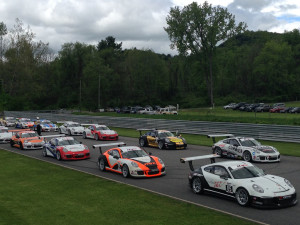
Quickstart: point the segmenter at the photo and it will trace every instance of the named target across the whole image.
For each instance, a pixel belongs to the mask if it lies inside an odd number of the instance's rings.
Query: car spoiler
[[[97,125],[99,124],[81,124],[81,126],[88,126]]]
[[[196,156],[192,157],[182,158],[180,160],[181,163],[189,162],[189,164],[191,171],[194,171],[194,168],[192,162],[196,160],[209,159],[211,160],[211,163],[215,163],[215,158],[219,158],[222,156],[215,154],[209,154],[211,155]]]
[[[16,132],[27,131],[31,131],[31,129],[16,129],[12,130],[8,130],[8,132],[11,132],[13,134],[18,133]]]
[[[63,137],[66,135],[64,134],[59,134],[57,135],[51,135],[39,136],[39,138],[47,138],[59,137]],[[44,140],[47,141],[46,139]]]
[[[140,128],[142,129],[137,129],[138,132],[139,130],[140,136],[142,136],[142,131],[147,131],[158,130],[155,128],[150,129]],[[176,136],[179,136],[180,134],[181,133],[177,130],[175,131],[169,131],[176,134]]]
[[[101,154],[103,154],[102,151],[102,147],[111,146],[118,146],[118,147],[126,145],[126,143],[122,142],[116,142],[114,143],[103,144],[99,144],[93,145],[93,147],[94,149],[98,147],[99,147],[99,150]]]
[[[227,137],[227,138],[235,136],[232,134],[210,134],[206,136],[208,137],[206,138],[212,138],[213,142],[213,143],[217,143],[216,142],[215,138],[218,137]]]

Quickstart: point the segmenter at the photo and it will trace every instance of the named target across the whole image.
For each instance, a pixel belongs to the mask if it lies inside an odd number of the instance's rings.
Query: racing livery
[[[16,122],[15,127],[18,128],[22,128],[20,129],[26,128],[24,129],[32,128],[34,124],[35,123],[28,118],[21,118],[17,121]]]
[[[229,197],[236,200],[238,204],[242,206],[253,205],[261,207],[282,207],[291,206],[297,204],[297,200],[296,191],[292,184],[286,179],[278,176],[265,174],[263,170],[248,162],[244,161],[232,161],[214,162],[214,158],[220,157],[219,155],[214,154],[210,155],[198,156],[179,159],[182,163],[189,162],[191,171],[188,177],[190,186],[195,194],[201,194],[205,192],[218,195],[219,196]],[[212,159],[212,163],[199,167],[201,168],[194,169],[192,163],[195,160],[206,159],[208,158]]]
[[[58,126],[49,120],[40,120],[40,123],[41,129],[43,132],[58,131]],[[37,130],[37,124],[34,124],[33,129],[36,130]]]
[[[86,159],[90,158],[90,153],[89,148],[85,145],[82,144],[72,137],[64,137],[64,135],[55,135],[59,137],[56,137],[51,139],[50,141],[45,143],[43,147],[43,156],[45,157],[50,156],[55,158],[58,160],[73,160]]]
[[[22,131],[26,131],[24,130],[20,130],[22,129],[16,130],[8,130],[8,128],[4,127],[0,127],[0,143],[10,143],[11,140],[13,135],[14,135],[14,133]],[[28,130],[29,132],[29,129]]]
[[[43,148],[44,142],[45,144],[44,139],[42,136],[38,136],[38,135],[36,132],[32,131],[27,131],[23,130],[25,131],[16,132],[12,137],[10,141],[11,148],[12,147],[16,147],[22,149],[20,150],[27,149],[39,149]]]
[[[84,126],[89,126],[83,130],[83,138],[91,138],[97,140],[118,140],[118,134],[116,131],[112,130],[110,130],[107,126],[103,125],[93,124],[81,124]]]
[[[152,129],[154,130],[144,129],[138,129],[139,133],[140,131],[139,143],[141,147],[148,146],[153,147],[157,147],[160,149],[185,149],[187,148],[187,144],[185,139],[179,135],[175,135],[171,132],[166,130],[160,130]],[[144,131],[149,131],[142,135],[141,132]]]
[[[60,134],[66,134],[70,136],[73,135],[82,135],[83,133],[84,127],[79,124],[80,123],[70,121],[66,121],[65,123],[64,121],[64,124],[60,126],[58,130]]]
[[[139,147],[135,146],[124,146],[126,143],[120,142],[121,143],[101,144],[97,145],[93,145],[93,148],[99,147],[101,153],[98,159],[98,166],[101,171],[106,171],[106,170],[114,172],[121,174],[126,178],[130,176],[135,177],[155,177],[159,176],[166,175],[164,162],[159,158],[147,153],[147,152]],[[112,148],[102,153],[101,147],[105,147],[106,146],[117,146],[119,147]]]
[[[213,153],[215,153],[223,157],[234,158],[239,158],[245,161],[268,162],[280,162],[280,154],[277,149],[271,146],[267,146],[261,145],[258,141],[253,138],[237,137],[229,137],[231,138],[224,139],[219,141],[212,146]]]

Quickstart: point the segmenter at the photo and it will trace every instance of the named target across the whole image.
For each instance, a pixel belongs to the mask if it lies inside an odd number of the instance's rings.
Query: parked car
[[[189,162],[190,168],[191,170],[188,176],[189,185],[194,193],[197,194],[210,193],[219,196],[235,199],[240,206],[254,205],[260,207],[280,207],[293,206],[297,204],[297,195],[294,186],[285,178],[273,175],[266,174],[263,170],[248,162],[242,161],[229,161],[215,162],[215,158],[220,156],[213,154],[211,155],[207,155],[183,158],[179,159],[182,163]],[[195,169],[192,163],[196,160],[201,160],[204,159],[211,159],[211,163]]]
[[[178,112],[177,111],[170,108],[160,108],[158,112],[157,110],[157,114],[168,115],[166,114],[171,115],[178,115]]]
[[[120,113],[130,113],[131,109],[131,107],[127,106],[125,106],[120,109]]]
[[[108,128],[106,125],[92,124],[81,124],[84,126],[89,126],[83,130],[83,138],[91,138],[97,140],[118,140],[119,137],[117,132]]]
[[[103,144],[97,145],[93,145],[93,148],[99,147],[101,153],[98,159],[98,166],[101,171],[109,171],[121,174],[126,178],[131,176],[134,177],[154,177],[161,176],[166,174],[164,162],[159,158],[148,153],[144,150],[139,147],[135,146],[125,146],[124,147],[125,143],[121,142],[119,143]],[[103,152],[102,154],[101,148],[107,146],[113,146],[113,145],[117,146]]]
[[[223,109],[231,109],[237,104],[235,103],[232,103],[228,104],[224,106],[223,105]]]
[[[256,110],[253,111],[258,112],[270,112],[268,111],[272,108],[271,107],[270,105],[263,104],[265,105],[260,106],[254,109]]]
[[[152,115],[157,114],[157,112],[152,110],[149,108],[144,108],[140,110],[139,109],[138,114],[145,114]]]
[[[300,113],[300,107],[296,107],[294,108],[289,112],[292,113]]]
[[[247,111],[247,108],[251,105],[249,104],[245,104],[241,106],[241,108],[240,106],[238,110],[243,111]]]
[[[271,108],[269,111],[269,112],[274,113],[278,113],[286,107],[283,106],[278,106]]]
[[[237,110],[242,106],[246,104],[245,102],[242,102],[238,103],[232,107],[233,110]]]
[[[139,112],[139,111],[143,109],[143,107],[139,106],[134,106],[136,107],[131,107],[130,112],[130,113],[135,114]]]
[[[288,113],[293,109],[296,107],[285,107],[278,112],[283,113]]]

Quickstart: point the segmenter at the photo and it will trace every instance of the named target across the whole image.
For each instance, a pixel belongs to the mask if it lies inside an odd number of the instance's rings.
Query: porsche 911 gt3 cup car
[[[107,126],[103,125],[93,124],[82,124],[82,126],[89,126],[83,130],[83,138],[91,138],[97,140],[118,140],[118,134],[116,131],[112,130],[110,130]]]
[[[28,118],[20,118],[16,123],[15,127],[18,128],[22,128],[20,129],[26,128],[24,129],[32,128],[34,124],[35,123]]]
[[[13,135],[17,132],[22,131],[26,131],[24,130],[9,130],[5,127],[0,127],[0,143],[10,143],[11,140]],[[29,129],[28,130],[29,132]]]
[[[139,143],[141,147],[148,146],[153,147],[157,147],[160,149],[185,149],[187,148],[187,144],[185,139],[179,135],[175,135],[171,132],[166,130],[160,130],[152,129],[154,130],[144,129],[138,129],[139,133],[140,131]],[[142,135],[141,131],[149,131]]]
[[[121,143],[101,144],[97,145],[93,145],[93,148],[99,147],[101,153],[98,159],[98,165],[100,170],[103,171],[107,170],[121,174],[126,178],[130,176],[135,177],[155,177],[160,176],[166,174],[164,162],[160,158],[153,156],[149,154],[139,147],[135,146],[124,146],[126,143],[120,142]],[[110,149],[102,153],[101,148],[107,146],[119,146]]]
[[[82,135],[84,130],[84,127],[79,124],[80,123],[69,121],[65,121],[67,122],[63,122],[65,123],[59,127],[59,130],[58,128],[60,134],[66,134],[70,136],[73,135]]]
[[[42,130],[44,132],[48,132],[52,131],[53,132],[58,131],[58,126],[52,122],[48,120],[40,120],[41,131]],[[36,130],[37,130],[37,124],[34,124],[33,129]]]
[[[43,156],[47,157],[48,156],[54,157],[58,160],[74,160],[85,159],[90,158],[90,153],[89,148],[85,145],[82,144],[78,141],[72,137],[62,137],[65,135],[53,135],[59,137],[52,138],[50,141],[45,143],[43,147]]]
[[[44,143],[44,139],[42,136],[38,136],[38,135],[36,132],[32,131],[27,131],[23,130],[25,131],[16,132],[12,137],[10,143],[11,147],[16,147],[22,149],[20,150],[27,149],[41,149],[43,146],[45,142]]]
[[[195,194],[201,194],[206,192],[226,197],[235,198],[239,205],[246,206],[250,204],[262,207],[282,207],[295,205],[297,202],[296,191],[292,184],[286,179],[278,176],[265,174],[263,170],[248,162],[244,161],[233,161],[213,162],[210,164],[199,167],[201,168],[194,169],[192,163],[195,160],[206,159],[208,158],[213,159],[221,156],[214,154],[211,155],[199,156],[184,158],[180,159],[181,163],[189,162],[191,171],[188,177],[190,186]]]
[[[3,118],[5,119],[1,120],[1,124],[4,126],[9,127],[14,127],[16,123],[16,121],[14,117],[5,117]]]
[[[245,161],[268,162],[280,162],[280,154],[277,149],[271,146],[267,146],[261,145],[258,141],[253,138],[237,137],[229,137],[231,138],[224,139],[219,141],[212,146],[213,153],[226,157],[231,158],[241,158]],[[208,136],[213,136],[212,134]]]

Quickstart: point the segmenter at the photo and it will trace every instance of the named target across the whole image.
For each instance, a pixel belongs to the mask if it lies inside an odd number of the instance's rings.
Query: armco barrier
[[[218,133],[230,133],[239,136],[243,136],[252,137],[263,140],[267,140],[287,142],[293,142],[300,143],[300,126],[272,125],[239,123],[219,122],[195,121],[176,120],[154,119],[141,118],[119,117],[97,116],[76,115],[59,113],[43,112],[38,111],[34,112],[5,111],[5,116],[23,117],[34,118],[38,117],[54,121],[75,121],[81,123],[95,123],[104,124],[108,126],[115,127],[139,129],[140,128],[150,128],[165,129],[173,131],[179,131],[182,133],[199,134],[204,135]]]

